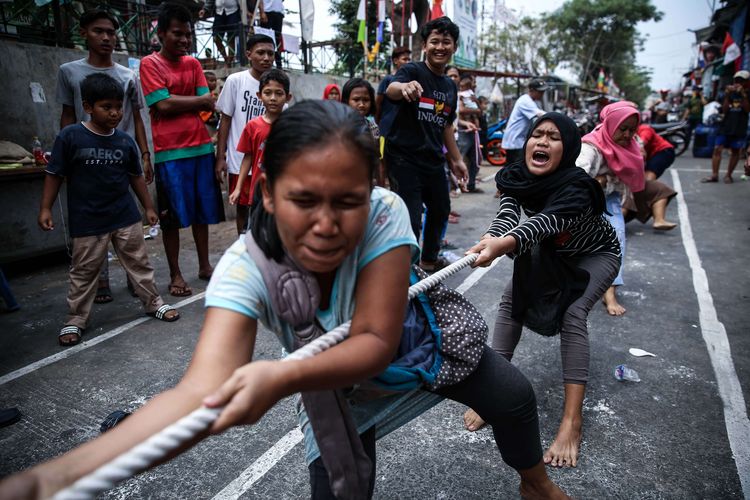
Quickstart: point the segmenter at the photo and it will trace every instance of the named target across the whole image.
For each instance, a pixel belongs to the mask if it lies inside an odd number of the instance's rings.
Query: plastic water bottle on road
[[[614,371],[614,375],[617,380],[621,381],[625,381],[640,382],[640,378],[637,372],[633,369],[623,364],[616,366]]]

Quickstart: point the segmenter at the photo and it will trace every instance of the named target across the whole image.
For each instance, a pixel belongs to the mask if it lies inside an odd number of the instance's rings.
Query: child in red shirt
[[[284,72],[278,69],[271,69],[263,73],[259,81],[259,91],[257,95],[262,101],[265,108],[264,114],[249,121],[245,127],[238,142],[237,151],[244,153],[236,187],[229,197],[230,204],[236,204],[253,206],[253,193],[262,169],[262,162],[264,146],[272,125],[280,115],[284,107],[292,97],[290,90],[290,80]],[[250,183],[246,182],[249,173]]]
[[[645,165],[645,175],[647,180],[654,180],[660,177],[663,173],[676,159],[675,150],[672,144],[657,134],[651,126],[642,123],[638,128],[636,136],[643,154]]]

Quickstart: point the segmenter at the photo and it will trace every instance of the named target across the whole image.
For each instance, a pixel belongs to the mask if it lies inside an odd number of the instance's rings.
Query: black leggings
[[[527,469],[539,463],[543,457],[539,433],[536,399],[531,385],[522,373],[508,361],[485,345],[482,358],[476,370],[462,382],[436,391],[436,393],[474,409],[492,428],[496,443],[500,451],[503,461],[515,469],[520,470]],[[330,489],[327,472],[320,457],[309,465],[312,496],[314,500],[335,499]],[[374,486],[374,471],[376,458],[375,447],[375,428],[372,427],[360,435],[366,452],[373,464],[373,471],[368,497],[372,497]]]

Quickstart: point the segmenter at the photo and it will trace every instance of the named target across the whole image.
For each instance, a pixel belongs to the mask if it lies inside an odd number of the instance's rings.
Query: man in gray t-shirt
[[[135,74],[132,70],[114,62],[110,67],[104,68],[92,66],[86,58],[66,63],[60,66],[57,77],[56,98],[63,107],[63,111],[61,119],[61,129],[64,128],[62,121],[67,115],[74,116],[74,122],[86,121],[90,118],[83,109],[81,97],[80,85],[84,78],[90,74],[97,72],[104,73],[112,77],[122,85],[126,96],[123,102],[123,117],[117,128],[136,139],[134,114],[139,112],[142,107],[141,102],[140,86],[136,80]],[[74,109],[66,111],[65,107]]]
[[[141,162],[146,182],[151,183],[153,179],[153,172],[145,127],[141,116],[142,100],[140,86],[134,72],[112,60],[112,54],[117,41],[118,22],[109,12],[102,10],[86,11],[80,18],[80,33],[88,48],[88,54],[86,58],[66,63],[60,66],[57,77],[56,97],[62,106],[59,128],[90,119],[83,109],[80,85],[86,76],[96,72],[106,73],[122,84],[125,96],[123,103],[123,117],[117,128],[131,136],[135,141],[140,151]],[[105,259],[99,279],[95,303],[105,303],[113,300],[109,285],[108,263]]]

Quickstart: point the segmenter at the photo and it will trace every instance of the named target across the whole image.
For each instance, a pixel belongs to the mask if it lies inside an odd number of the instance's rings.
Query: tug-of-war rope
[[[92,472],[56,494],[52,500],[89,500],[112,488],[120,482],[130,478],[165,456],[209,427],[219,416],[224,407],[214,408],[201,407]],[[346,322],[286,356],[282,361],[308,359],[334,346],[347,338],[351,322]],[[470,254],[411,286],[408,295],[410,300],[433,287],[448,277],[470,265],[478,258],[478,254]]]

